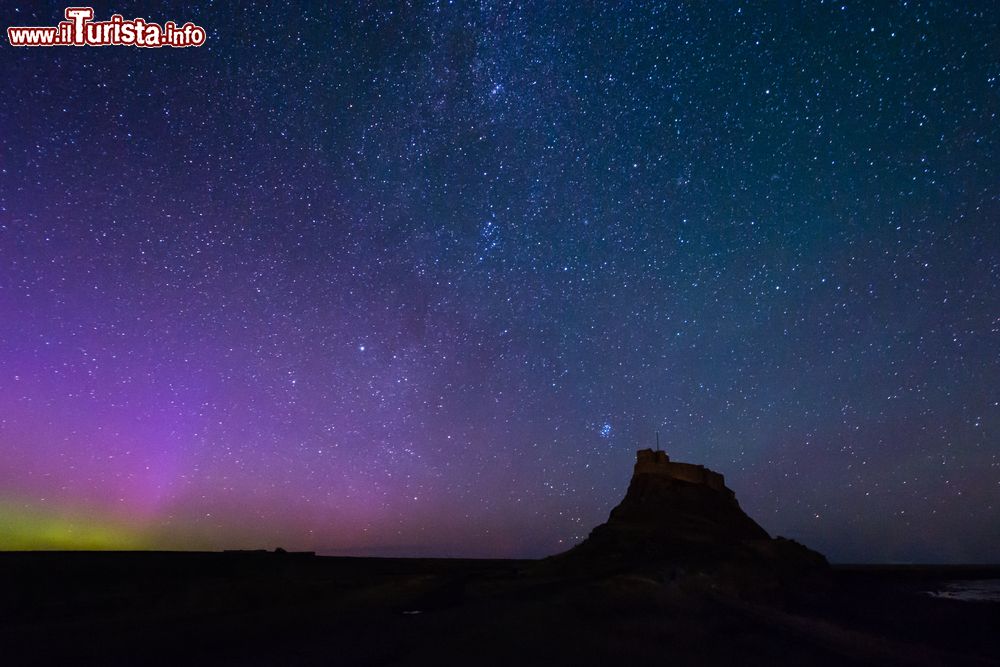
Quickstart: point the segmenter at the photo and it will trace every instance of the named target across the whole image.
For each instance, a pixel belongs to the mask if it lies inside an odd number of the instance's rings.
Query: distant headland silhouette
[[[632,478],[624,498],[611,512],[607,522],[596,527],[585,541],[555,558],[579,571],[602,571],[640,568],[645,571],[662,567],[707,570],[723,567],[749,570],[759,582],[762,569],[781,575],[824,572],[829,566],[824,556],[792,540],[773,538],[741,509],[734,492],[726,485],[724,476],[702,465],[671,461],[665,451],[642,449],[637,452]]]

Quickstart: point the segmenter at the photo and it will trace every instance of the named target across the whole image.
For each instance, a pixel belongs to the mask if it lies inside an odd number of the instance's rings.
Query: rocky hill
[[[638,452],[634,472],[625,497],[611,512],[607,522],[596,527],[586,540],[569,551],[556,557],[557,561],[573,568],[593,571],[662,568],[689,570],[751,569],[758,573],[763,570],[780,575],[821,570],[828,566],[823,556],[791,540],[773,538],[741,509],[732,490],[726,486],[723,476],[700,465],[672,462],[665,453],[646,449]]]

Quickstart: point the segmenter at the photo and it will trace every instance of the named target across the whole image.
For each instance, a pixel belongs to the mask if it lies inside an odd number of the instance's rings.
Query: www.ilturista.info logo
[[[205,29],[190,22],[178,27],[175,22],[169,21],[161,25],[138,18],[127,20],[117,14],[111,16],[110,20],[93,22],[94,10],[90,7],[70,7],[65,9],[65,20],[54,27],[8,27],[7,32],[10,43],[14,47],[65,46],[98,46],[121,45],[147,48],[200,46],[205,43],[207,36]]]

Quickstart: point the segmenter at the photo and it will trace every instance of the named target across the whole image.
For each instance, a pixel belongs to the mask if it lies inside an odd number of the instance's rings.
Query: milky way
[[[605,5],[436,2],[301,10],[294,5],[236,11],[229,3],[153,3],[122,13],[205,26],[209,40],[200,49],[0,48],[0,548],[283,548],[377,555],[541,556],[567,548],[600,522],[624,493],[636,449],[660,440],[673,458],[722,471],[748,513],[766,528],[848,561],[995,561],[1000,545],[1000,201],[1000,11],[971,3],[781,3],[766,7],[730,2]],[[64,6],[30,2],[2,9],[3,25],[56,25]],[[123,8],[96,4],[100,21]]]

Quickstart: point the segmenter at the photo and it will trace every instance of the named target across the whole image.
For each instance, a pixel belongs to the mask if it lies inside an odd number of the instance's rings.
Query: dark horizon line
[[[559,554],[534,558],[439,556],[389,556],[367,555],[343,555],[329,554],[312,551],[278,550],[272,549],[261,548],[257,549],[192,550],[152,549],[0,549],[0,556],[7,554],[58,554],[62,555],[85,554],[155,555],[159,554],[184,555],[248,555],[291,556],[333,559],[410,560],[512,561],[541,561]],[[1000,569],[1000,563],[968,562],[893,561],[886,562],[870,561],[836,562],[830,561],[831,567],[846,568],[890,567],[897,568],[927,568]]]

